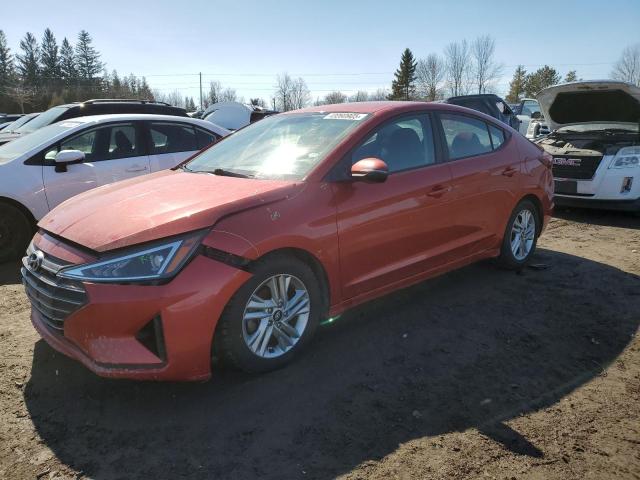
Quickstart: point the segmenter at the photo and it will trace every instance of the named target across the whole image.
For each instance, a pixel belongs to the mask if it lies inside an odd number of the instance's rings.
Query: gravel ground
[[[209,382],[197,384],[165,384],[107,380],[94,376],[80,365],[54,352],[37,335],[29,323],[29,307],[13,264],[0,267],[0,478],[93,478],[97,479],[166,478],[360,479],[415,478],[579,479],[640,478],[640,341],[637,334],[640,321],[640,219],[620,214],[563,210],[542,237],[533,267],[519,273],[505,272],[486,262],[442,276],[350,311],[333,324],[323,327],[305,355],[288,368],[258,377],[222,370]]]

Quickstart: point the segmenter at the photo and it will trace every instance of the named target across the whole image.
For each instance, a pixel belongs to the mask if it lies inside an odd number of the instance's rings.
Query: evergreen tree
[[[43,39],[41,45],[41,54],[40,58],[41,68],[41,75],[43,79],[43,84],[48,85],[55,84],[61,77],[61,69],[59,51],[55,37],[52,31],[48,27],[44,33]]]
[[[78,41],[75,48],[75,52],[78,75],[81,79],[88,80],[96,79],[103,68],[103,64],[100,60],[100,55],[92,45],[92,40],[88,32],[82,29],[78,36]]]
[[[20,43],[20,49],[22,50],[22,54],[16,55],[17,65],[17,70],[23,81],[28,86],[36,86],[39,81],[40,70],[39,65],[40,53],[36,38],[28,31],[24,38]]]
[[[64,38],[60,49],[60,63],[61,75],[67,86],[75,85],[78,77],[75,56],[74,50],[72,46],[66,38]]]
[[[9,89],[13,82],[15,74],[14,70],[13,59],[8,46],[4,32],[0,29],[0,111],[7,111],[13,103],[10,98],[10,91]]]
[[[139,82],[138,91],[138,98],[145,100],[154,100],[154,96],[147,82],[145,77],[142,77]]]
[[[527,75],[525,85],[525,92],[528,97],[534,97],[543,89],[550,86],[558,84],[561,80],[560,75],[551,67],[546,65],[531,74]]]
[[[116,70],[114,68],[111,75],[111,89],[110,96],[113,96],[113,98],[123,98],[123,86],[121,81]]]
[[[577,73],[576,70],[572,70],[567,73],[564,80],[565,83],[578,81]]]
[[[511,82],[510,83],[509,92],[505,99],[508,103],[518,103],[521,99],[525,91],[526,75],[526,71],[523,65],[518,65],[515,71]]]
[[[388,98],[391,100],[409,100],[415,98],[415,92],[416,68],[417,64],[410,49],[406,48],[401,57],[400,65],[394,74],[395,78],[392,82],[392,91]]]

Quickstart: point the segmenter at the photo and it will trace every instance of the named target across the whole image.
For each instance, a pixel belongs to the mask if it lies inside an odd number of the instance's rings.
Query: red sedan
[[[529,261],[552,210],[553,182],[548,155],[514,130],[478,112],[446,104],[407,102],[375,102],[323,106],[270,117],[239,131],[198,154],[181,167],[95,189],[63,203],[44,218],[23,262],[22,278],[32,305],[32,323],[52,347],[78,360],[101,376],[162,380],[200,380],[210,377],[212,353],[247,371],[267,371],[289,362],[308,343],[320,322],[358,304],[478,260],[495,257],[508,268],[520,268]]]

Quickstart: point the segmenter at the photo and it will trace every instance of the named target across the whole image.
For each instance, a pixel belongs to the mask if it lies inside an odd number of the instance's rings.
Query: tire
[[[26,249],[33,234],[33,229],[31,221],[16,207],[10,204],[4,203],[0,205],[0,262],[4,262],[19,259],[25,254]]]
[[[253,277],[238,290],[227,305],[219,321],[214,338],[214,347],[217,355],[223,362],[245,371],[254,373],[270,371],[281,367],[290,362],[299,353],[312,337],[320,321],[325,303],[318,280],[309,266],[294,257],[279,254],[275,254],[258,261],[252,268]],[[286,283],[287,287],[287,301],[278,307],[277,299],[283,297],[277,293]],[[305,297],[303,291],[306,291],[308,301],[305,307]],[[292,312],[287,309],[297,310]]]
[[[539,214],[534,204],[529,200],[523,200],[516,206],[511,215],[506,227],[499,257],[498,262],[502,267],[515,270],[523,268],[530,260],[534,253],[537,245],[538,233],[541,229]],[[525,232],[525,238],[522,237],[522,232]],[[521,241],[516,240],[520,237]],[[524,221],[526,225],[522,226]]]

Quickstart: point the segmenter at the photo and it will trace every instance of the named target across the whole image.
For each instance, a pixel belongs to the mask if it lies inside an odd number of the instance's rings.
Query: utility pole
[[[203,101],[202,82],[202,74],[203,73],[199,72],[199,76],[200,92],[200,109],[202,112],[203,108]]]

